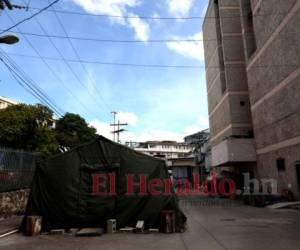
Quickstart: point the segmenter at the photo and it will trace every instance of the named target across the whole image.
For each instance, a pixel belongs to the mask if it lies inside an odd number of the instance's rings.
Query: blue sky
[[[19,56],[15,54],[37,56],[36,51],[44,57],[51,57],[61,59],[73,60],[77,59],[68,39],[56,38],[51,38],[59,52],[54,47],[47,37],[25,36],[19,35],[21,40],[18,44],[12,46],[0,45],[11,57],[44,91],[48,93],[64,111],[78,113],[82,116],[91,124],[97,128],[99,133],[107,137],[111,138],[109,123],[113,120],[110,111],[115,110],[120,112],[118,119],[129,124],[127,133],[122,135],[121,140],[143,141],[148,140],[182,140],[184,136],[208,127],[206,87],[204,69],[159,68],[152,68],[106,65],[84,63],[84,70],[81,64],[74,62],[69,62],[69,66],[62,60],[53,60],[45,59],[51,70],[38,58]],[[102,15],[123,16],[131,16],[136,17],[131,19],[57,13],[58,17],[70,37],[82,37],[102,39],[132,40],[141,41],[140,43],[104,43],[92,41],[70,40],[79,56],[83,61],[95,61],[139,64],[186,65],[204,66],[203,46],[201,42],[153,43],[146,41],[158,39],[202,39],[202,19],[186,20],[153,20],[138,18],[144,16],[167,17],[204,16],[208,0],[62,0],[53,7],[60,10]],[[19,26],[15,31],[44,34],[38,22],[49,35],[65,36],[64,31],[53,12],[46,11],[35,18]],[[25,103],[37,103],[35,99],[17,84],[5,67],[1,63],[0,68],[0,95]],[[11,17],[14,23],[38,11],[34,9],[27,12],[23,10],[5,11],[0,14],[0,29],[5,29],[12,25]],[[29,6],[40,8],[47,6],[49,0],[31,0]],[[24,5],[29,0],[14,0],[13,3]],[[28,40],[32,44],[35,50],[29,45]],[[55,72],[54,76],[51,71]]]

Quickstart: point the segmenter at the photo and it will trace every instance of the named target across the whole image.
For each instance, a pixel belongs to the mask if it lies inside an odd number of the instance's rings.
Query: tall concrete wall
[[[258,157],[258,174],[262,177],[270,177],[278,179],[280,185],[280,189],[291,189],[294,194],[300,199],[298,181],[296,178],[296,173],[295,162],[300,160],[300,87],[300,35],[299,31],[300,23],[300,0],[277,1],[273,0],[267,1],[252,1],[253,21],[254,31],[257,48],[253,55],[249,59],[247,63],[248,82],[254,131]],[[286,170],[282,171],[277,171],[277,159],[284,158],[286,162]]]
[[[279,191],[283,189],[290,189],[300,200],[299,187],[299,182],[296,177],[295,163],[300,161],[300,70],[300,0],[287,0],[283,1],[273,0],[211,0],[203,27],[204,39],[217,39],[217,41],[205,41],[205,55],[211,135],[211,143],[213,147],[219,145],[226,137],[249,135],[254,130],[257,159],[257,168],[255,172],[261,178],[276,178],[279,183]],[[277,159],[285,159],[286,169],[277,170]]]
[[[211,142],[212,146],[216,146],[226,138],[232,136],[247,136],[252,133],[252,123],[246,73],[242,34],[239,9],[239,0],[229,0],[225,1],[221,1],[210,1],[206,18],[203,25],[204,38],[209,41],[204,42],[208,96],[208,102],[210,121]]]

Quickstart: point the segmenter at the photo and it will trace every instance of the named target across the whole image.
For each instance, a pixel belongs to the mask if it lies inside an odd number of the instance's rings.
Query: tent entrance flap
[[[80,182],[78,192],[78,206],[77,204],[78,214],[82,219],[83,222],[88,226],[100,226],[105,227],[105,223],[108,219],[115,218],[116,214],[115,214],[117,202],[116,186],[115,184],[117,179],[118,173],[118,168],[103,168],[100,170],[96,170],[88,168],[80,168]]]

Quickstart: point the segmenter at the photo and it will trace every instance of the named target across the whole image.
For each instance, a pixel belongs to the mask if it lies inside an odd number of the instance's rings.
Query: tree
[[[48,155],[58,151],[58,144],[53,129],[53,112],[47,107],[39,104],[33,105],[20,104],[18,105],[14,105],[0,111],[0,146],[17,149],[22,149],[32,151],[37,151]]]
[[[68,149],[76,146],[91,140],[97,136],[95,128],[89,126],[84,119],[80,116],[76,114],[68,113],[66,113],[63,117],[58,120],[57,119],[55,130],[57,141],[58,141],[61,148],[62,149]]]

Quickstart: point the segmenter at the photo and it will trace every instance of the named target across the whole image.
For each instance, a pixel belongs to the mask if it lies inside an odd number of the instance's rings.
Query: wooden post
[[[163,210],[161,213],[161,222],[162,232],[167,233],[175,233],[176,231],[175,211],[171,210]]]
[[[26,225],[26,234],[29,236],[36,236],[40,234],[41,233],[41,229],[42,217],[40,216],[27,216]]]

